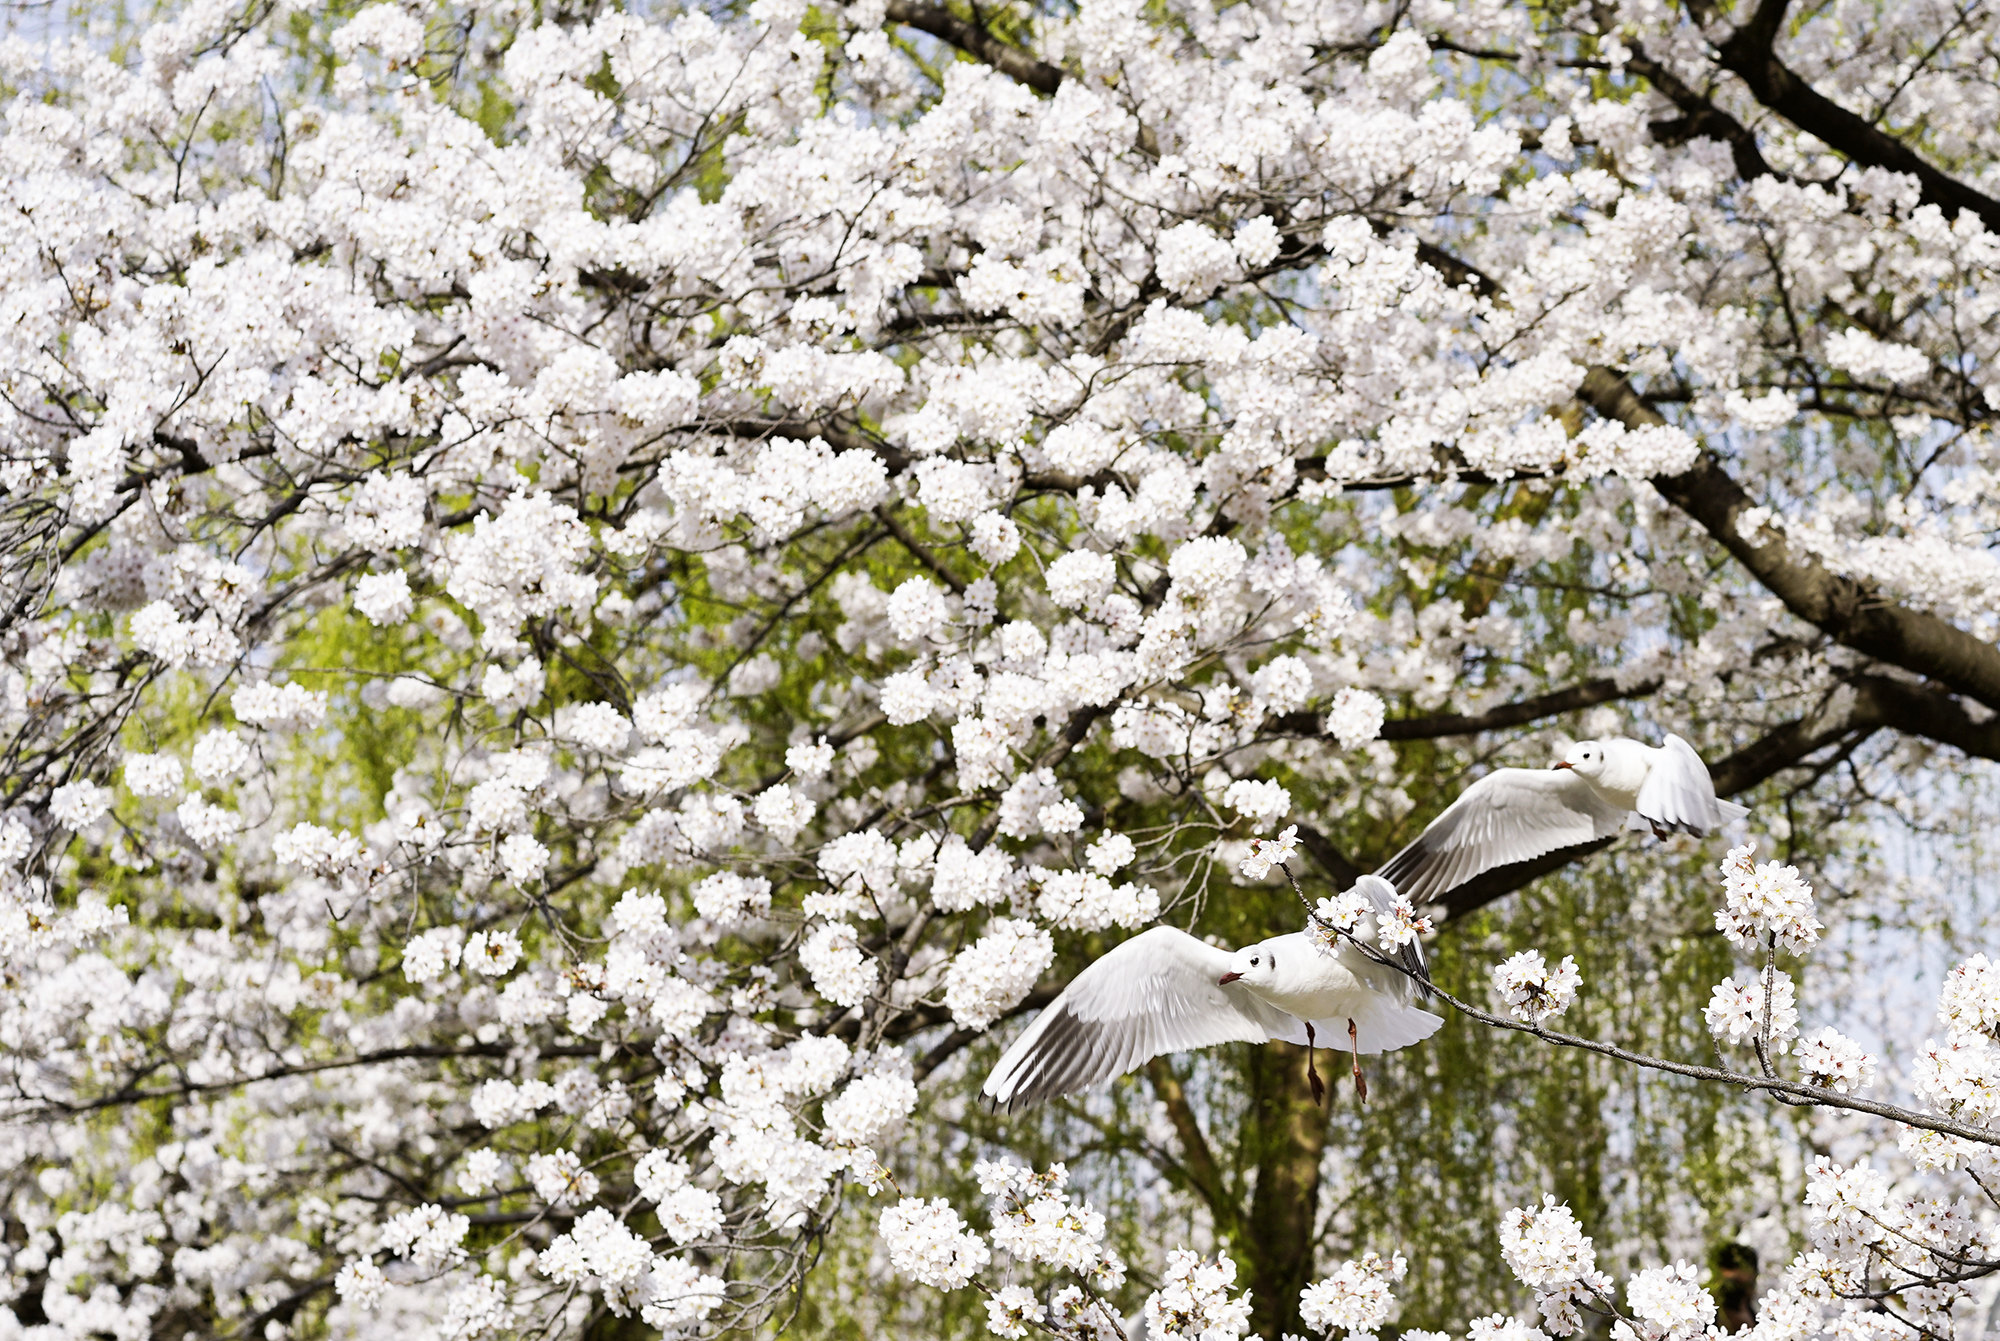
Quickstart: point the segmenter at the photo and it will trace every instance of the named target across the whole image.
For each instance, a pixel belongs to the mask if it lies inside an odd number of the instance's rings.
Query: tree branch
[[[1925,203],[1935,205],[1951,217],[1968,210],[1981,219],[1989,231],[2000,232],[2000,203],[1936,168],[1904,142],[1823,95],[1787,67],[1773,50],[1787,5],[1781,0],[1765,0],[1751,18],[1718,46],[1719,64],[1742,79],[1758,102],[1854,162],[1916,177]]]
[[[1747,182],[1766,175],[1780,176],[1763,157],[1753,131],[1680,78],[1672,69],[1651,58],[1638,43],[1632,42],[1626,68],[1647,80],[1652,87],[1670,100],[1681,113],[1680,117],[1651,121],[1647,126],[1655,142],[1671,148],[1699,138],[1713,139],[1729,146],[1738,175]]]
[[[471,1058],[496,1059],[510,1055],[508,1045],[470,1043],[463,1046],[415,1045],[380,1050],[351,1057],[294,1065],[280,1065],[265,1073],[201,1082],[190,1081],[178,1085],[147,1090],[128,1088],[94,1100],[73,1103],[43,1095],[21,1095],[20,1103],[67,1114],[80,1114],[160,1100],[170,1100],[234,1089],[265,1082],[404,1060],[459,1060]],[[598,1045],[559,1044],[540,1049],[543,1056],[598,1057]],[[16,1116],[33,1109],[14,1108]]]
[[[1744,536],[1742,522],[1754,502],[1713,453],[1704,449],[1691,468],[1679,475],[1653,478],[1654,487],[1716,539],[1792,612],[1851,649],[1928,678],[1995,709],[2000,709],[2000,649],[1937,617],[1886,601],[1855,580],[1831,572],[1813,555],[1792,549],[1782,532],[1766,521]],[[1588,371],[1577,394],[1598,413],[1632,428],[1663,426],[1669,422],[1643,400],[1623,376],[1601,366]]]
[[[990,1025],[983,1031],[958,1026],[945,1038],[928,1050],[913,1066],[913,1079],[920,1083],[952,1056],[991,1031]],[[1000,1017],[996,1023],[1044,1008],[1057,997],[1066,983],[1044,983],[1038,985],[1022,1000]]]
[[[1866,676],[1852,682],[1856,694],[1855,717],[1907,734],[1924,737],[1978,758],[2000,761],[2000,716],[1976,721],[1963,705],[1939,688],[1881,676]]]
[[[1614,836],[1544,854],[1527,860],[1490,869],[1447,892],[1437,903],[1444,913],[1439,922],[1459,919],[1567,865],[1603,850],[1616,841]]]
[[[889,20],[928,33],[1044,95],[1054,95],[1065,75],[1059,67],[1043,62],[1026,51],[991,34],[978,25],[955,15],[942,6],[907,0],[889,0],[884,13]]]
[[[1165,1106],[1183,1150],[1183,1167],[1192,1185],[1207,1204],[1220,1229],[1231,1235],[1241,1223],[1241,1208],[1228,1194],[1218,1166],[1185,1093],[1182,1083],[1166,1056],[1153,1057],[1145,1066],[1145,1073],[1155,1094]]]
[[[1334,846],[1322,831],[1309,824],[1296,825],[1300,844],[1341,890],[1351,887],[1364,872]]]
[[[1661,686],[1659,677],[1649,677],[1622,688],[1614,677],[1601,677],[1470,715],[1446,714],[1386,721],[1382,729],[1382,739],[1392,741],[1415,740],[1478,734],[1490,730],[1510,728],[1608,702],[1647,697]]]
[[[1500,284],[1485,272],[1431,243],[1419,239],[1416,250],[1418,259],[1435,270],[1453,287],[1469,287],[1476,296],[1488,298],[1498,297],[1502,291]],[[1379,232],[1389,232],[1387,226],[1376,220],[1371,220]]]
[[[876,515],[896,541],[927,569],[955,593],[963,597],[967,583],[951,571],[928,546],[918,539],[900,519],[895,516],[892,505],[886,503],[876,508]]]
[[[1522,725],[1608,702],[1645,697],[1656,691],[1662,683],[1658,677],[1649,677],[1622,688],[1614,677],[1601,677],[1502,705],[1474,714],[1439,714],[1388,720],[1382,726],[1381,739],[1392,741],[1425,740],[1456,736],[1468,736]],[[1319,715],[1308,712],[1294,712],[1272,720],[1271,729],[1277,735],[1315,739],[1326,737]]]
[[[1775,729],[1711,766],[1710,773],[1718,795],[1733,796],[1752,788],[1858,730],[1874,731],[1881,723],[1858,721],[1850,705],[1844,706],[1838,694],[1815,711]]]

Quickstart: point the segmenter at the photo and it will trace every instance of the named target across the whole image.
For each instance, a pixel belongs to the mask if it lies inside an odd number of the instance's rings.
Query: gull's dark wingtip
[[[1405,954],[1401,961],[1418,990],[1420,1000],[1428,1001],[1437,995],[1436,988],[1428,969],[1428,964],[1419,947],[1414,945],[1408,949],[1415,952]]]

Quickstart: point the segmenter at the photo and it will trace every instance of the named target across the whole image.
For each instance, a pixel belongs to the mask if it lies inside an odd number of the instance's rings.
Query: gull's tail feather
[[[1414,1006],[1400,1005],[1383,997],[1368,1002],[1354,1018],[1360,1054],[1371,1055],[1400,1049],[1427,1039],[1444,1024],[1442,1017]],[[1336,1050],[1346,1047],[1348,1019],[1313,1021],[1315,1033]]]

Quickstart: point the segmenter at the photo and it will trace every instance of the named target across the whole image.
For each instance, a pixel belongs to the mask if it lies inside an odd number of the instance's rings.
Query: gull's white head
[[[1223,985],[1240,981],[1251,987],[1267,987],[1275,983],[1276,957],[1270,942],[1261,942],[1238,950],[1233,955],[1230,971],[1222,975],[1219,981]]]
[[[1606,750],[1602,742],[1595,740],[1585,740],[1571,745],[1564,754],[1563,758],[1551,767],[1555,769],[1566,769],[1571,770],[1586,778],[1595,779],[1602,775],[1607,764]]]

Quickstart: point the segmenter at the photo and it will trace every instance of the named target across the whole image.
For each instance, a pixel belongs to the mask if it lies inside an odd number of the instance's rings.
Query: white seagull
[[[1354,1075],[1359,1093],[1366,1098],[1358,1057],[1403,1048],[1427,1038],[1443,1023],[1439,1016],[1412,1006],[1424,970],[1421,949],[1413,942],[1392,956],[1403,968],[1377,962],[1344,939],[1333,953],[1325,953],[1303,932],[1284,935],[1229,952],[1173,927],[1157,926],[1125,941],[1084,969],[1006,1051],[984,1083],[982,1093],[993,1105],[1009,1111],[1096,1086],[1161,1055],[1233,1042],[1285,1041],[1313,1048],[1319,1037],[1345,1035],[1355,1056]],[[1396,891],[1378,877],[1364,876],[1356,886],[1385,911]],[[1325,1090],[1309,1054],[1309,1080],[1317,1103]],[[1373,941],[1372,917],[1363,917],[1355,935],[1365,943]]]
[[[1477,781],[1378,872],[1417,905],[1436,901],[1485,871],[1613,836],[1622,827],[1651,831],[1661,839],[1678,830],[1702,836],[1748,813],[1746,808],[1717,798],[1709,771],[1690,743],[1671,733],[1660,748],[1627,738],[1582,741],[1572,746],[1550,770],[1500,768]]]

